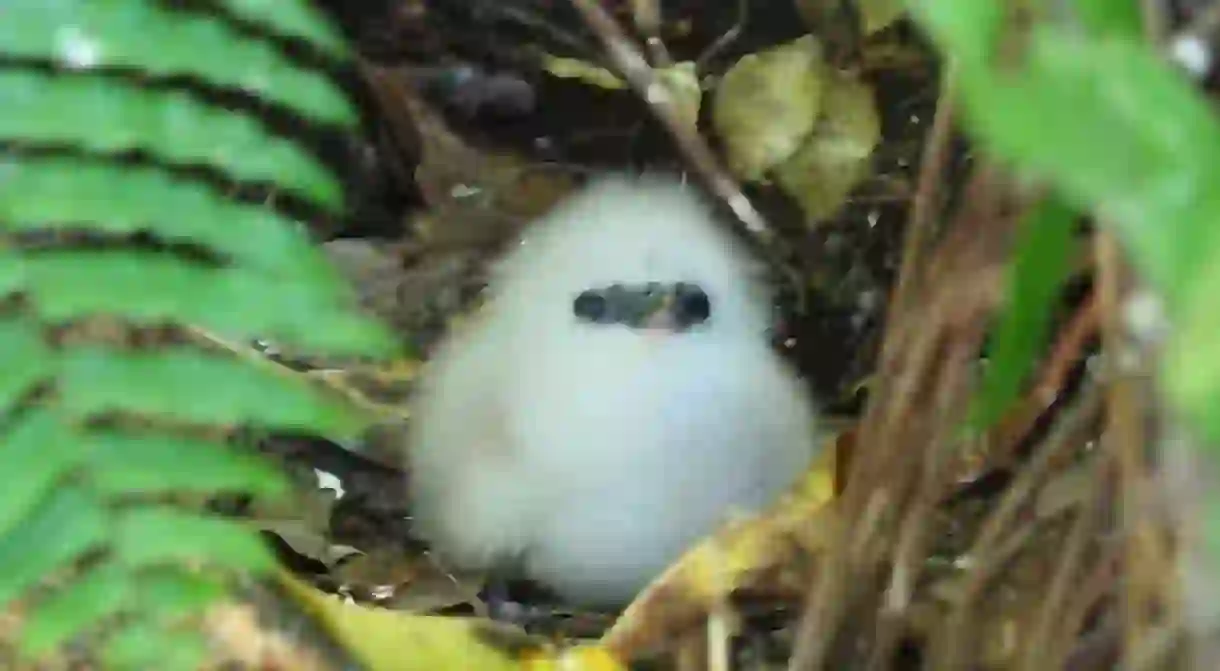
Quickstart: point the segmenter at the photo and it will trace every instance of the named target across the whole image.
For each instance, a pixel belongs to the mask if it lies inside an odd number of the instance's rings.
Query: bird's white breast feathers
[[[769,348],[765,333],[770,307],[750,256],[718,229],[694,189],[653,175],[644,181],[618,177],[604,178],[539,221],[500,267],[485,314],[443,345],[426,370],[415,402],[409,453],[415,528],[444,560],[462,568],[485,568],[518,562],[526,574],[575,601],[600,605],[623,604],[691,544],[735,512],[751,512],[768,504],[808,466],[817,446],[813,407],[801,383]],[[711,297],[712,313],[704,327],[657,337],[620,325],[580,323],[572,313],[572,300],[582,290],[615,282],[696,282]]]

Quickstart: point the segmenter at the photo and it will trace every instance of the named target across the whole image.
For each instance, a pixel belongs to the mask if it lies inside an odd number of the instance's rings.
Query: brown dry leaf
[[[353,365],[342,368],[320,369],[308,371],[308,376],[356,400],[363,406],[376,411],[386,421],[394,421],[408,417],[407,398],[424,362],[414,358],[400,358],[378,365]]]
[[[1057,474],[1043,485],[1035,501],[1035,514],[1040,519],[1048,519],[1083,504],[1096,494],[1093,488],[1097,467],[1093,460],[1086,460],[1085,462],[1071,467]]]
[[[412,243],[386,243],[360,239],[339,239],[325,243],[322,248],[330,261],[354,287],[362,308],[388,325],[408,341],[407,350],[417,352],[426,351],[439,342],[445,331],[448,318],[465,307],[471,296],[477,294],[487,270],[487,250],[479,246],[458,242],[446,245],[417,247]],[[416,230],[426,235],[453,240],[451,229],[461,228],[460,222],[456,225],[432,223],[431,218],[420,216],[415,221]],[[318,360],[317,368],[342,368],[347,362]],[[524,176],[519,188],[527,190],[541,181]],[[550,196],[542,195],[540,200],[549,200]]]
[[[747,181],[758,181],[769,170],[793,155],[813,130],[821,109],[826,68],[820,46],[811,34],[793,41],[742,57],[723,77],[714,95],[712,113],[713,124],[725,147],[729,169],[738,177]]]
[[[343,558],[360,551],[350,547],[332,543],[329,537],[329,526],[332,509],[337,497],[333,491],[313,488],[302,488],[293,491],[292,496],[271,500],[254,500],[250,506],[250,525],[257,529],[275,534],[297,553],[318,561],[330,567]]]
[[[486,607],[478,595],[482,580],[451,575],[441,569],[427,554],[413,555],[403,552],[398,545],[380,546],[346,562],[332,573],[338,584],[348,589],[361,588],[374,595],[380,605],[396,610],[423,613],[454,606],[468,604],[480,615],[486,616]]]
[[[461,575],[453,575],[440,568],[437,564],[426,557],[416,559],[414,566],[415,570],[408,582],[398,587],[391,598],[384,602],[386,606],[398,610],[423,613],[460,605],[470,605],[478,615],[486,615],[487,611],[486,605],[479,596],[483,580]]]
[[[254,526],[259,529],[273,533],[287,544],[292,550],[301,555],[315,560],[330,568],[339,561],[354,554],[359,554],[360,550],[351,546],[334,544],[328,538],[324,530],[320,531],[304,520],[298,519],[259,520]]]
[[[880,139],[880,121],[873,92],[869,86],[847,74],[833,72],[825,81],[821,115],[811,136],[794,155],[775,169],[773,176],[778,186],[801,206],[808,225],[812,226],[838,212],[853,189],[870,171],[872,154]]]
[[[392,587],[412,581],[417,574],[421,573],[428,562],[424,558],[411,556],[396,545],[374,547],[367,553],[346,562],[331,574],[340,586],[359,586],[372,588],[385,587]]]
[[[393,281],[403,268],[398,256],[391,247],[377,245],[367,240],[346,238],[333,240],[323,244],[322,248],[328,260],[355,289],[362,305],[376,316],[387,317],[391,306],[385,305],[385,297],[391,290],[383,285]]]
[[[408,267],[404,251],[399,245],[382,243],[361,239],[336,239],[323,244],[322,248],[328,259],[354,288],[362,309],[391,327],[398,333],[411,334],[430,325],[435,319],[434,310],[447,308],[458,303],[462,277],[469,272],[469,262],[459,254],[442,252],[425,254],[419,262]]]
[[[861,20],[863,33],[867,36],[886,28],[903,16],[905,12],[905,0],[854,0]]]
[[[823,549],[828,539],[826,532],[832,525],[826,524],[824,516],[834,514],[833,507],[828,505],[835,497],[836,439],[832,439],[798,485],[769,511],[761,515],[731,522],[692,548],[642,592],[624,612],[600,643],[618,659],[630,659],[659,650],[663,644],[701,622],[736,589],[746,584],[749,578],[784,564],[794,551],[813,554]]]
[[[417,233],[422,241],[440,247],[479,246],[505,240],[524,224],[546,212],[575,185],[573,176],[563,169],[530,163],[521,156],[505,151],[485,151],[474,147],[450,129],[442,114],[426,103],[408,83],[407,69],[382,67],[363,62],[361,68],[387,118],[404,127],[399,134],[414,130],[420,139],[420,160],[413,176],[428,206],[428,215],[416,221]]]

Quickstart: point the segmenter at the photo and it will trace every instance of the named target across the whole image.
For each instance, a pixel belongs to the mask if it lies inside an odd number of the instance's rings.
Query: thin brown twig
[[[943,641],[939,653],[943,656],[934,667],[940,669],[959,669],[969,662],[965,653],[972,648],[968,642],[973,640],[971,622],[972,607],[982,595],[985,588],[999,572],[1003,562],[997,549],[1005,534],[1049,471],[1055,457],[1070,445],[1092,421],[1101,408],[1101,394],[1097,388],[1089,386],[1058,421],[1054,430],[1041,445],[1007,490],[996,507],[986,520],[967,555],[975,565],[962,589],[961,596],[946,622]]]
[[[701,177],[714,195],[726,203],[753,237],[763,242],[766,248],[771,249],[775,235],[770,226],[740,189],[736,181],[726,170],[703,138],[679,114],[666,87],[660,82],[639,49],[609,13],[594,0],[571,0],[572,4],[581,14],[587,24],[601,41],[613,66],[634,91],[646,102],[653,113],[664,125],[695,172]]]
[[[797,625],[794,650],[789,660],[788,671],[814,671],[822,668],[841,617],[850,596],[859,586],[849,579],[850,565],[848,559],[850,553],[843,543],[849,536],[846,523],[841,515],[832,520],[835,525],[832,538],[838,539],[831,546],[831,550],[822,561],[819,578],[805,599],[805,603]],[[873,534],[866,530],[874,525],[880,508],[861,513],[858,525],[866,528],[860,540],[861,544]]]
[[[1152,45],[1160,45],[1167,32],[1169,25],[1163,0],[1140,0],[1140,6],[1145,39]]]
[[[1097,290],[1100,310],[1102,339],[1108,382],[1106,423],[1102,441],[1103,446],[1115,459],[1122,496],[1121,505],[1125,544],[1125,587],[1121,602],[1124,615],[1124,655],[1130,655],[1139,649],[1152,622],[1153,607],[1158,601],[1159,586],[1163,578],[1154,523],[1147,510],[1151,497],[1149,470],[1144,448],[1150,435],[1145,415],[1146,388],[1139,376],[1143,365],[1138,359],[1139,348],[1132,340],[1122,317],[1123,306],[1130,291],[1133,279],[1123,257],[1118,239],[1108,230],[1097,233]]]
[[[939,188],[950,152],[955,113],[956,78],[953,69],[949,68],[944,73],[935,113],[921,156],[917,190],[910,203],[908,214],[900,272],[892,292],[887,314],[893,315],[898,313],[911,291],[917,275],[924,267],[922,259],[930,249],[936,230],[934,222],[939,204]]]
[[[1001,300],[1002,260],[1015,218],[1005,217],[999,205],[1007,192],[999,172],[984,166],[971,179],[970,195],[976,202],[960,211],[933,256],[919,261],[936,267],[935,271],[911,286],[921,302],[917,312],[914,299],[889,316],[877,374],[885,382],[874,389],[857,435],[856,450],[840,502],[845,518],[854,521],[850,529],[840,524],[830,551],[821,561],[818,578],[806,599],[789,668],[794,671],[810,671],[825,667],[848,618],[873,618],[857,596],[872,602],[879,587],[879,570],[898,549],[900,564],[891,573],[892,603],[901,603],[905,580],[913,579],[918,569],[909,560],[919,554],[927,511],[913,509],[944,494],[937,487],[947,469],[938,468],[938,452],[958,443],[951,434],[953,413],[944,411],[949,405],[963,406],[969,387],[962,378],[982,337],[985,317]],[[875,621],[882,648],[893,641],[898,619]],[[873,664],[881,664],[883,649],[872,658]]]
[[[1091,291],[1053,347],[1041,374],[1031,393],[1034,401],[1042,405],[1044,409],[1052,404],[1058,397],[1072,368],[1079,358],[1089,337],[1095,334],[1098,326],[1098,306],[1095,293]]]
[[[480,3],[479,10],[483,15],[499,18],[538,32],[558,44],[562,45],[573,53],[594,63],[601,64],[597,50],[580,36],[563,28],[548,20],[536,11],[526,7],[498,1]]]
[[[808,595],[798,626],[795,649],[789,663],[789,671],[810,671],[823,668],[836,632],[855,591],[863,588],[855,573],[869,561],[869,551],[876,548],[874,540],[884,525],[883,518],[900,505],[905,496],[898,490],[906,480],[896,477],[889,488],[872,485],[886,480],[887,472],[909,472],[918,453],[917,448],[900,451],[896,459],[861,454],[868,445],[888,445],[890,436],[900,423],[901,403],[887,403],[880,395],[870,396],[870,412],[861,426],[856,445],[858,454],[852,459],[841,504],[846,513],[855,523],[849,528],[838,519],[831,551],[823,560],[818,579]],[[900,363],[895,359],[882,369],[881,375],[896,378],[893,387],[912,389],[933,373],[937,345],[942,335],[943,310],[932,309],[933,318],[926,328],[915,332],[909,345],[911,358]],[[905,423],[904,441],[912,448],[927,444],[926,425]],[[888,328],[896,333],[906,328],[893,320]],[[895,398],[914,398],[913,394],[894,393]]]
[[[1057,399],[1064,389],[1068,376],[1079,359],[1089,338],[1096,333],[1098,326],[1098,310],[1095,292],[1090,292],[1084,303],[1079,307],[1054,344],[1032,388],[1023,401],[991,430],[988,443],[994,447],[988,457],[988,469],[1009,463],[1021,437],[1026,435],[1036,421]]]
[[[1039,610],[1021,666],[1022,671],[1035,671],[1048,668],[1061,668],[1071,648],[1063,643],[1076,639],[1081,620],[1063,615],[1078,579],[1080,571],[1098,524],[1100,489],[1096,477],[1091,484],[1093,490],[1079,510],[1060,555],[1058,565]],[[1057,657],[1052,656],[1056,650],[1064,651]],[[1106,459],[1099,459],[1099,464],[1104,463]],[[1098,467],[1098,477],[1102,474]]]
[[[632,16],[636,30],[643,39],[654,66],[664,68],[671,66],[674,62],[660,36],[662,18],[659,0],[631,0]]]
[[[986,165],[977,168],[969,178],[966,192],[973,209],[964,208],[957,213],[953,227],[958,233],[943,240],[935,258],[924,258],[928,251],[905,255],[899,276],[912,296],[919,295],[921,304],[918,310],[914,309],[914,300],[891,302],[875,380],[857,439],[864,449],[884,449],[892,444],[890,433],[900,429],[902,442],[922,445],[903,423],[912,409],[910,401],[921,397],[921,389],[932,377],[940,344],[960,326],[978,318],[995,301],[999,275],[979,265],[980,246],[985,236],[976,223],[992,216],[990,208],[975,201],[993,201],[997,195],[995,170]],[[873,460],[857,459],[849,475],[849,482],[861,484],[853,490],[864,496],[873,480],[881,475],[876,469],[895,466],[879,455]],[[935,267],[935,272],[926,277],[919,277],[927,267]],[[857,506],[863,502],[856,500],[850,506]]]
[[[1131,671],[1157,671],[1168,668],[1174,668],[1173,661],[1177,652],[1181,649],[1184,642],[1185,632],[1179,627],[1172,625],[1159,625],[1149,629],[1146,641],[1141,650],[1131,656],[1127,669]],[[1201,669],[1215,667],[1194,667]]]
[[[921,572],[929,541],[928,534],[936,508],[952,478],[954,458],[961,443],[957,433],[965,406],[960,400],[970,394],[970,363],[975,357],[977,341],[982,337],[982,325],[978,324],[975,332],[961,337],[941,367],[936,413],[938,417],[937,430],[925,448],[920,478],[914,495],[905,507],[907,513],[900,523],[893,556],[890,582],[885,591],[884,605],[878,620],[868,668],[880,671],[887,668],[904,627],[906,613]]]
[[[1079,636],[1077,641],[1068,652],[1062,664],[1063,671],[1090,671],[1113,668],[1117,657],[1118,643],[1121,636],[1120,624],[1116,615],[1111,611],[1102,616],[1100,624]]]
[[[1065,650],[1081,645],[1079,635],[1089,617],[1103,600],[1115,598],[1119,581],[1122,552],[1122,544],[1104,541],[1097,543],[1097,557],[1093,560],[1091,568],[1073,584],[1069,594],[1070,598],[1059,611],[1060,619],[1058,626],[1049,628],[1048,633],[1053,638],[1045,642],[1047,646],[1056,645]],[[1096,533],[1104,518],[1104,513],[1112,498],[1112,489],[1105,483],[1098,482],[1093,502],[1094,508],[1093,528],[1085,533]],[[1103,617],[1113,620],[1116,631],[1114,650],[1116,663],[1121,635],[1121,614],[1115,609],[1109,609]],[[1095,481],[1104,479],[1103,464],[1099,470]],[[1060,640],[1060,644],[1053,643],[1055,636]],[[1052,613],[1049,606],[1044,612]],[[1070,658],[1073,653],[1069,652],[1066,656]],[[1065,555],[1070,560],[1072,555]]]
[[[695,61],[696,71],[701,72],[707,63],[738,39],[744,31],[749,17],[749,0],[738,0],[738,16],[735,24],[718,37],[698,55]]]

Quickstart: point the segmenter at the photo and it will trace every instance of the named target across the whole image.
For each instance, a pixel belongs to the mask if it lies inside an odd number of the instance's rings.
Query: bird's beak
[[[679,330],[679,325],[673,311],[675,298],[673,294],[668,292],[653,305],[642,322],[643,329],[653,337],[661,337],[675,333]]]

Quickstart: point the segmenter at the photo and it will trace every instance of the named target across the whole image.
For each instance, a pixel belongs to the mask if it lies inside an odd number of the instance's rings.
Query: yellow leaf
[[[412,615],[384,609],[376,609],[345,602],[310,587],[282,571],[278,578],[289,594],[329,632],[344,649],[370,671],[466,671],[473,668],[482,671],[520,671],[529,667],[524,659],[527,654],[535,660],[547,658],[546,647],[539,644],[532,649],[524,646],[496,646],[495,640],[506,638],[503,634],[497,638],[493,622],[468,618]]]
[[[905,11],[905,0],[856,0],[858,12],[862,23],[863,33],[867,36],[886,28],[901,17]]]
[[[713,124],[724,145],[730,170],[742,180],[757,181],[771,168],[790,157],[811,133],[817,120],[821,102],[825,67],[820,47],[811,34],[742,58],[724,75],[714,95],[712,114]]]
[[[544,69],[557,77],[567,79],[575,79],[604,89],[617,90],[627,88],[627,84],[616,75],[608,70],[578,59],[545,55],[542,60]]]
[[[697,125],[700,107],[703,93],[699,82],[695,63],[691,61],[683,61],[675,64],[667,68],[655,70],[657,81],[667,89],[669,94],[671,103],[688,126],[693,130]]]
[[[537,657],[527,656],[523,668],[527,671],[626,671],[626,667],[606,649],[599,645],[580,645],[567,650],[557,656],[543,655]]]
[[[810,138],[794,155],[774,170],[773,177],[778,186],[801,206],[808,224],[812,225],[836,213],[842,206],[852,190],[870,171],[872,154],[880,138],[880,120],[872,90],[865,84],[844,74],[835,74],[827,79],[822,106],[822,115]]]

